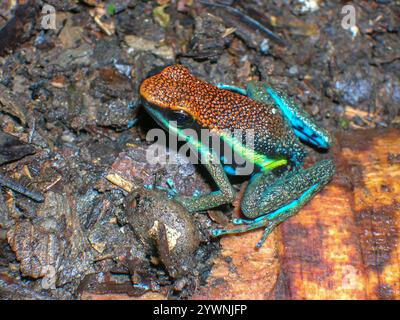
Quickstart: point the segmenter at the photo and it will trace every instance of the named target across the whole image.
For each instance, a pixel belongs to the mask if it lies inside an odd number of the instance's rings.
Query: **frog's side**
[[[214,230],[213,235],[218,236],[224,234],[237,233],[265,226],[265,233],[257,246],[260,247],[274,227],[289,217],[297,213],[301,207],[327,183],[334,174],[335,166],[332,160],[323,160],[308,169],[302,168],[306,153],[298,138],[304,140],[318,148],[328,148],[332,141],[327,132],[316,125],[304,110],[298,107],[283,93],[261,83],[250,83],[246,89],[224,85],[214,86],[197,79],[189,73],[188,69],[181,65],[174,65],[166,68],[161,72],[143,81],[140,87],[140,92],[147,110],[154,119],[163,127],[185,139],[200,152],[204,164],[220,189],[207,195],[192,197],[175,197],[181,203],[191,212],[204,210],[234,201],[235,193],[225,173],[235,174],[235,164],[225,171],[215,152],[200,141],[187,135],[184,129],[195,129],[206,128],[218,136],[243,158],[254,163],[259,172],[253,175],[245,192],[241,205],[243,214],[252,220],[236,219],[232,223],[244,225],[237,228],[228,230]],[[255,136],[250,143],[244,138],[249,131]],[[239,136],[234,131],[238,129],[246,134]],[[271,170],[285,165],[286,170]]]

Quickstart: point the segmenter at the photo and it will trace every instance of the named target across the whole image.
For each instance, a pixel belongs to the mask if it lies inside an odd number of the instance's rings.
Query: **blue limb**
[[[292,99],[287,96],[281,92],[279,92],[270,87],[265,84],[265,88],[267,92],[277,105],[280,109],[287,120],[288,120],[292,127],[296,136],[297,136],[304,141],[316,147],[323,148],[327,148],[330,146],[332,138],[330,136],[324,129],[318,127],[316,123],[312,119],[306,112],[305,110],[300,108],[296,106]]]
[[[274,220],[277,217],[282,213],[289,210],[296,210],[304,204],[318,187],[319,187],[319,184],[315,184],[303,193],[299,198],[280,208],[267,214],[261,216],[257,218],[251,220],[249,219],[234,219],[233,222],[235,224],[249,224],[262,222]]]
[[[218,83],[216,86],[221,89],[228,90],[241,94],[247,96],[247,90],[233,85],[229,85],[221,83]]]

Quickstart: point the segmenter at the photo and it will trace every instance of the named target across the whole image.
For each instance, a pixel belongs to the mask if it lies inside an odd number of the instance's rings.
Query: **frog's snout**
[[[156,67],[150,72],[151,76],[147,78],[141,83],[139,91],[141,96],[145,101],[148,104],[167,110],[173,109],[175,110],[181,108],[185,103],[189,95],[187,87],[189,87],[188,82],[192,77],[187,68],[181,65],[175,64],[176,65],[171,65],[164,68]]]
[[[172,66],[159,66],[152,69],[147,75],[146,79],[141,83],[139,91],[142,98],[148,103],[160,106],[164,105],[163,101],[167,95],[168,89],[170,85],[165,76],[165,72]]]
[[[159,81],[157,80],[159,73],[155,73],[155,74],[151,76],[146,78],[141,84],[139,89],[140,95],[143,101],[146,102],[153,104],[157,104],[157,96],[160,96],[160,88]]]

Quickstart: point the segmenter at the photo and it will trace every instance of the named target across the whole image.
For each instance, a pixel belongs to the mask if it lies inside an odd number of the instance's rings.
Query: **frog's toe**
[[[223,232],[226,230],[222,229],[214,229],[212,230],[211,231],[211,235],[214,237],[218,237],[223,234]]]
[[[162,191],[166,192],[169,198],[172,199],[178,196],[179,194],[172,179],[167,179],[165,183],[168,186],[166,187],[165,187],[157,185],[156,186],[150,185],[146,185],[144,186],[148,189],[152,189],[155,188]]]
[[[257,248],[261,248],[262,246],[265,242],[268,237],[272,232],[279,224],[281,222],[277,221],[270,221],[266,227],[262,236],[260,240],[256,245]]]
[[[248,225],[240,227],[231,229],[214,229],[211,231],[211,235],[214,237],[218,237],[224,235],[242,233],[252,229],[248,229]]]
[[[237,234],[242,233],[262,227],[266,225],[266,224],[265,220],[259,221],[261,220],[252,220],[238,219],[234,219],[232,222],[237,225],[242,225],[240,226],[235,228],[229,229],[215,229],[211,231],[212,236],[214,237],[218,237],[222,235],[233,234]]]

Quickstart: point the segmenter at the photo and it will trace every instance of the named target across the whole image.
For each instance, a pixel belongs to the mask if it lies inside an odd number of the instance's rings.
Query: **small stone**
[[[64,131],[62,137],[61,135],[61,140],[64,142],[69,143],[73,143],[75,141],[75,137],[72,133],[68,131]]]
[[[311,114],[314,116],[318,114],[319,114],[320,110],[318,105],[314,104],[311,106]]]
[[[290,67],[288,71],[290,75],[297,75],[299,73],[299,69],[297,65],[294,65]]]

